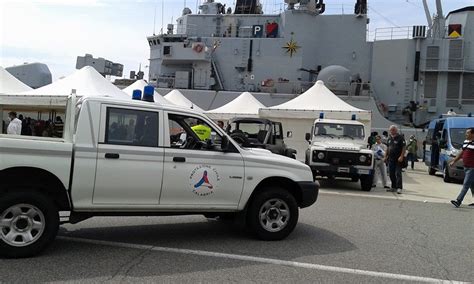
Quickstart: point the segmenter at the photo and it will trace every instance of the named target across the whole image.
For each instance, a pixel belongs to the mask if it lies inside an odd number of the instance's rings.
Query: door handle
[[[120,157],[121,156],[117,153],[106,153],[105,156],[106,159],[119,159]]]
[[[186,160],[186,158],[184,157],[173,157],[173,162],[185,162]]]

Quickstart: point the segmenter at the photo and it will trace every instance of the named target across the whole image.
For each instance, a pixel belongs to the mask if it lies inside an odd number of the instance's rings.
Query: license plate
[[[347,173],[351,172],[350,171],[350,169],[345,167],[339,167],[338,170],[338,172]]]
[[[366,170],[360,169],[358,171],[359,174],[366,175],[370,174],[370,170]]]

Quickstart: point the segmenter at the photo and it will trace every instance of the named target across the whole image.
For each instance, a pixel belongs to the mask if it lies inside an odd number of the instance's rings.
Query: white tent
[[[282,122],[286,134],[290,130],[293,136],[286,138],[286,143],[291,147],[297,150],[297,158],[303,160],[308,143],[305,139],[305,133],[309,133],[314,122],[320,115],[320,113],[324,113],[324,117],[330,119],[352,119],[352,115],[356,115],[356,119],[364,123],[365,127],[366,136],[370,136],[371,124],[371,111],[363,110],[355,107],[345,102],[327,88],[322,81],[317,81],[312,87],[302,94],[292,100],[276,106],[265,108],[260,108],[259,113],[260,117],[268,118]]]
[[[31,90],[33,89],[16,78],[7,71],[2,67],[0,65],[0,93],[18,93]]]
[[[52,105],[61,106],[65,106],[67,98],[71,93],[72,89],[75,89],[78,97],[97,96],[105,96],[128,100],[130,99],[130,97],[97,72],[93,67],[87,66],[70,75],[53,83],[37,89],[19,93],[10,93],[5,96],[4,95],[0,96],[0,104],[19,105],[25,105],[48,106]]]
[[[302,94],[292,100],[276,106],[260,109],[259,114],[264,117],[285,118],[295,118],[314,119],[318,118],[321,112],[323,112],[333,119],[351,119],[352,114],[356,114],[360,120],[370,120],[372,112],[356,108],[345,102],[327,88],[322,81],[317,81],[312,87]]]
[[[198,112],[204,112],[204,110],[192,102],[183,95],[180,91],[177,90],[173,90],[163,97],[172,103],[176,105],[192,109]]]
[[[133,93],[133,91],[137,89],[142,91],[142,95],[143,95],[143,91],[145,86],[148,86],[148,83],[146,81],[142,80],[138,80],[132,84],[124,89],[122,90],[131,97]],[[155,103],[162,104],[172,104],[171,102],[167,100],[163,97],[155,90],[154,93],[154,99]]]
[[[211,110],[205,112],[206,115],[212,119],[219,120],[229,120],[235,117],[258,117],[260,108],[265,108],[265,106],[259,101],[249,92],[244,92],[236,98],[230,102],[218,108]]]

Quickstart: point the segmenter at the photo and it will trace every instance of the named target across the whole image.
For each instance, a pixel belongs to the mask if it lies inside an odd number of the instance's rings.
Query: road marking
[[[326,189],[320,189],[319,193],[324,194],[333,195],[346,196],[366,198],[382,199],[391,200],[411,201],[425,203],[424,201],[427,200],[429,203],[448,204],[449,202],[443,199],[432,197],[428,197],[417,199],[416,197],[414,198],[410,198],[409,194],[404,193],[403,192],[402,195],[397,195],[396,193],[392,193],[392,194],[387,196],[373,195],[359,194],[346,192],[342,192],[334,191]],[[405,196],[403,196],[403,194],[405,194]]]
[[[223,253],[188,249],[184,249],[165,247],[160,247],[149,245],[134,244],[118,242],[105,241],[62,236],[57,239],[68,241],[71,241],[92,244],[135,249],[165,252],[184,254],[188,254],[211,257],[231,259],[235,260],[256,262],[260,263],[277,265],[317,270],[353,274],[374,277],[408,281],[432,283],[451,283],[455,284],[468,283],[470,282],[453,281],[431,278],[406,275],[372,271],[347,268],[306,263],[267,258]]]

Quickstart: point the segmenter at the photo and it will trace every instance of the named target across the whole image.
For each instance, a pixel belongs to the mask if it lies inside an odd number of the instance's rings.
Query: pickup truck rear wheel
[[[24,192],[16,192],[4,195],[0,201],[0,255],[9,258],[18,258],[34,256],[43,250],[53,241],[57,234],[59,226],[59,215],[58,210],[53,201],[38,193]]]
[[[299,212],[297,203],[293,195],[283,188],[275,187],[270,188],[266,188],[259,192],[252,200],[248,210],[247,223],[250,229],[255,233],[257,237],[263,240],[273,241],[283,239],[291,233],[297,224]]]

